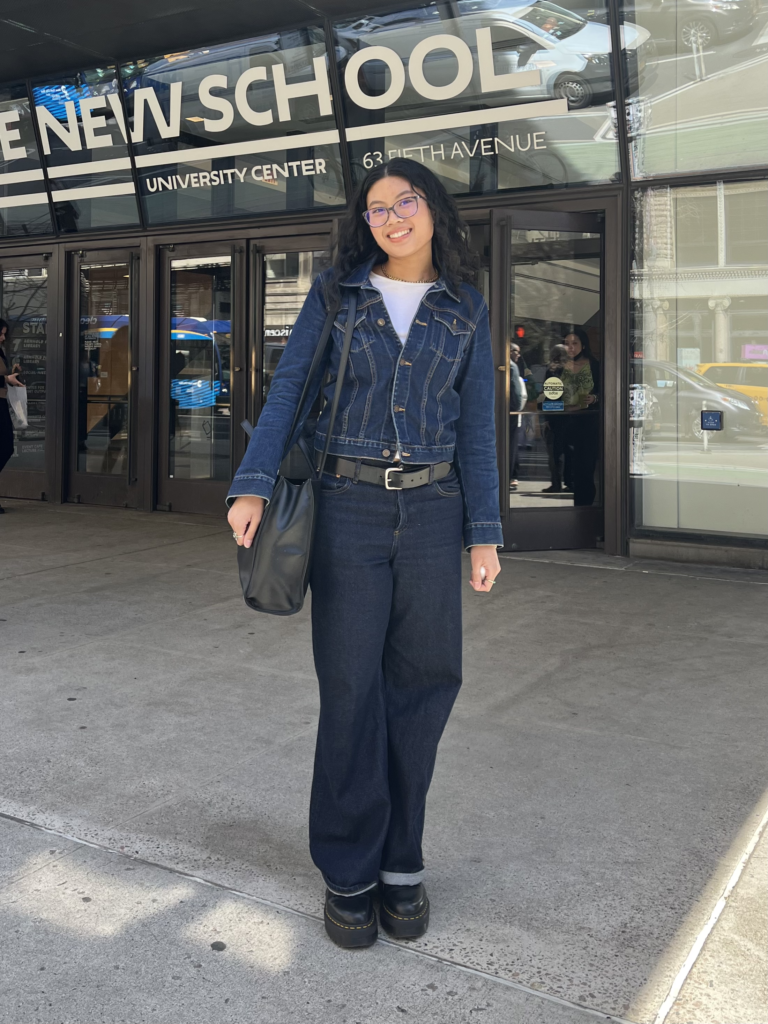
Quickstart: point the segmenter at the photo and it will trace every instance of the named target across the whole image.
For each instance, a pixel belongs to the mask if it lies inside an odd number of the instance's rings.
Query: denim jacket
[[[327,370],[326,404],[318,419],[314,443],[319,451],[324,447],[348,307],[348,288],[359,289],[354,333],[329,452],[350,459],[373,459],[394,463],[399,451],[404,467],[454,461],[464,500],[464,545],[502,544],[494,412],[494,372],[487,307],[478,290],[464,283],[457,295],[441,276],[425,294],[403,346],[391,324],[382,296],[369,277],[373,258],[341,282],[341,303],[332,332],[333,344],[305,403],[304,420],[316,398]],[[330,270],[316,278],[292,331],[246,453],[232,483],[226,503],[241,495],[271,496],[293,417],[327,314]]]

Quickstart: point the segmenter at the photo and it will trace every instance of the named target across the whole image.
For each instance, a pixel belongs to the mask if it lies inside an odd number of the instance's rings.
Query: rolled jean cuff
[[[384,884],[391,885],[405,886],[416,885],[422,882],[425,876],[425,868],[420,871],[412,873],[405,873],[380,871],[380,879]]]
[[[337,885],[328,879],[323,872],[323,879],[328,890],[336,895],[345,896],[350,896],[359,895],[372,889],[378,885],[377,881],[370,883],[347,887]]]

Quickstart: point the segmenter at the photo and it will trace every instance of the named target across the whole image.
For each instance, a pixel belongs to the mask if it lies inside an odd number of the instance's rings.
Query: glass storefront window
[[[171,260],[171,309],[169,463],[169,478],[188,480],[230,480],[232,303],[232,261],[230,255]]]
[[[324,33],[320,26],[308,26],[219,46],[182,52],[124,65],[122,73],[145,217],[149,224],[240,217],[256,214],[340,206],[345,202],[338,133],[332,107]]]
[[[15,452],[9,465],[10,469],[38,472],[45,472],[46,416],[46,381],[48,306],[48,272],[45,265],[19,268],[5,265],[2,269],[0,299],[0,316],[10,323],[6,350],[11,366],[21,366],[21,378],[27,389],[28,426],[24,429],[15,428]]]
[[[115,67],[108,67],[33,82],[32,91],[58,230],[64,233],[137,225],[139,220],[128,146],[126,124]]]
[[[0,88],[0,236],[24,236],[52,232],[52,227],[47,194],[30,112],[26,83]]]
[[[371,168],[398,155],[420,160],[439,175],[449,192],[460,194],[612,180],[618,175],[610,38],[606,6],[601,2],[583,14],[570,5],[543,0],[531,4],[458,0],[452,4],[434,3],[394,13],[361,16],[336,24],[334,31],[345,105],[345,122],[353,173],[358,180]],[[629,28],[625,45],[643,51],[650,34],[642,28]]]
[[[765,537],[768,531],[768,222],[764,214],[768,197],[768,181],[676,188],[652,188],[635,195],[635,256],[631,284],[632,308],[630,410],[631,465],[634,526],[641,530],[672,530]],[[696,237],[708,240],[698,260],[690,259]],[[698,211],[693,239],[690,209]]]
[[[635,178],[766,165],[768,158],[768,9],[754,0],[622,0],[623,33],[644,29],[650,32],[654,50],[638,63],[625,51],[629,87],[627,116],[631,142],[632,173]]]

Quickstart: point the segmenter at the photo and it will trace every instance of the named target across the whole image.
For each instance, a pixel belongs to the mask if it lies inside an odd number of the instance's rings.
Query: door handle
[[[498,365],[497,370],[501,372],[505,372],[507,368],[506,365]]]
[[[234,369],[235,372],[241,372],[241,369],[243,369],[239,366],[235,366]]]

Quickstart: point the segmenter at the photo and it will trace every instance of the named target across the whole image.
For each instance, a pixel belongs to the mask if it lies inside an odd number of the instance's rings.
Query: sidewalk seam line
[[[727,905],[728,900],[740,878],[768,823],[768,808],[766,810],[715,905],[708,920],[699,932],[684,962],[673,981],[666,997],[659,1008],[653,1024],[664,1024],[677,999],[707,940]]]
[[[96,842],[88,840],[0,811],[0,819],[33,829],[88,848],[171,874],[246,900],[320,924],[323,920],[320,916],[301,911],[269,899],[210,880],[186,871],[117,850]],[[613,1024],[638,1024],[638,1022],[568,1000],[550,993],[539,991],[522,984],[451,960],[429,952],[408,948],[403,945],[380,936],[378,941],[404,954],[431,961],[483,979],[580,1013]],[[69,851],[65,856],[70,855],[76,851]]]
[[[642,563],[637,561],[625,566],[600,565],[588,563],[580,563],[555,559],[533,558],[518,554],[501,552],[498,557],[508,559],[512,561],[522,561],[530,563],[557,565],[569,567],[581,567],[606,571],[629,572],[635,572],[640,574],[659,575],[693,579],[709,582],[724,582],[732,584],[768,586],[768,581],[754,580],[739,580],[720,577],[698,575],[694,573],[674,572],[655,568],[643,569],[638,568]]]

